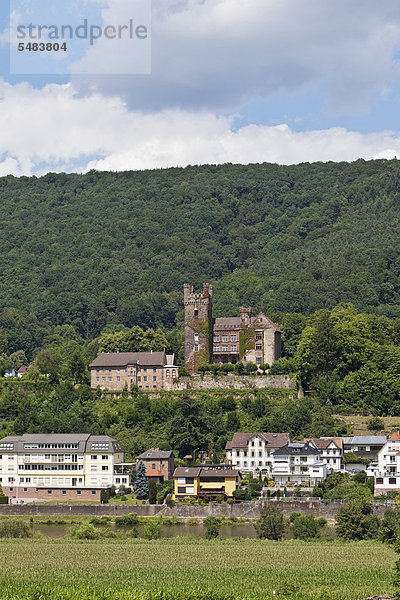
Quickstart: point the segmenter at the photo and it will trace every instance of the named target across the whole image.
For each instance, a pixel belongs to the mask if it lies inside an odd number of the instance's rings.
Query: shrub
[[[171,508],[175,506],[175,502],[174,501],[171,497],[167,497],[165,501],[166,505]]]
[[[306,515],[308,516],[301,515],[294,520],[293,525],[293,535],[295,539],[300,539],[304,540],[319,537],[320,533],[318,528],[318,524],[312,515]]]
[[[377,537],[379,530],[380,518],[371,514],[371,504],[363,500],[352,500],[347,504],[340,508],[336,516],[337,528],[337,532],[338,536],[348,540],[359,540]]]
[[[262,539],[280,540],[282,538],[285,531],[285,524],[282,509],[269,505],[262,509],[260,517],[254,525],[257,532],[257,536]]]
[[[144,535],[145,539],[152,540],[161,538],[162,528],[161,524],[154,521],[151,521],[145,525],[144,530]]]
[[[246,495],[246,490],[239,488],[233,491],[233,498],[236,500],[244,500]]]
[[[398,516],[395,511],[391,510],[387,510],[385,513],[381,523],[380,537],[382,541],[392,544],[399,537],[400,529],[399,524],[399,520]]]
[[[120,516],[115,518],[115,522],[117,526],[122,526],[137,525],[139,521],[139,517],[138,517],[137,513],[128,513],[130,514]]]
[[[133,526],[129,534],[129,536],[133,538],[137,538],[139,537],[138,528],[137,526]]]
[[[109,502],[110,494],[111,496],[111,491],[104,489],[102,489],[100,493],[100,500],[101,504],[106,504]]]
[[[302,516],[302,513],[298,512],[292,512],[289,518],[290,522],[293,523],[297,518]]]
[[[372,417],[368,422],[368,429],[374,431],[382,431],[385,427],[383,419],[382,419],[378,417]]]
[[[99,530],[95,528],[92,524],[88,523],[82,523],[84,524],[74,526],[71,533],[71,537],[75,539],[79,539],[94,540],[99,539],[102,535]]]
[[[328,521],[327,520],[325,517],[320,517],[316,519],[316,520],[318,527],[322,528],[322,527],[326,526]]]
[[[218,537],[219,536],[219,532],[220,524],[219,519],[213,516],[208,516],[210,517],[205,518],[203,522],[203,526],[204,525],[206,530],[205,535],[206,539],[213,539]]]
[[[323,493],[323,489],[321,486],[317,486],[313,488],[312,493],[312,497],[321,498],[323,497],[324,491]]]
[[[0,538],[26,538],[33,537],[33,533],[27,522],[14,519],[6,519],[1,521],[0,522]]]
[[[224,496],[220,494],[216,496],[215,499],[217,503],[222,503],[224,500]]]

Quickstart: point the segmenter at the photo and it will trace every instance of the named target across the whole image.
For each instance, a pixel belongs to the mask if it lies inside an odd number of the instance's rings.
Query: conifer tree
[[[149,488],[148,479],[146,475],[146,469],[144,464],[142,460],[140,460],[137,470],[136,474],[135,485],[134,490],[135,488],[135,493],[138,499],[143,499],[148,497],[149,492]]]

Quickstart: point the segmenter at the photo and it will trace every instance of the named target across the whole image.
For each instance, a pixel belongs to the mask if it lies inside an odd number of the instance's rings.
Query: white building
[[[235,433],[232,439],[226,443],[226,463],[232,465],[243,473],[252,473],[257,477],[260,473],[264,476],[271,475],[273,464],[273,455],[275,451],[288,443],[290,438],[288,433]]]
[[[327,472],[328,474],[342,470],[343,446],[341,438],[310,438],[305,440],[310,442],[317,449],[321,452],[321,461],[326,464]]]
[[[385,494],[389,491],[395,491],[400,490],[400,436],[399,432],[396,432],[390,436],[385,444],[378,453],[378,467],[375,473],[375,495]]]
[[[363,436],[355,435],[357,436],[343,437],[343,445],[344,453],[349,452],[354,452],[357,456],[370,459],[373,462],[377,460],[378,453],[386,442],[387,440],[387,435],[373,436]]]
[[[289,483],[302,484],[309,487],[313,487],[319,484],[325,480],[327,476],[327,470],[326,465],[322,460],[320,451],[310,442],[290,442],[273,453],[273,463],[272,476],[277,484],[285,485]]]
[[[9,436],[0,440],[0,480],[4,493],[15,501],[56,500],[100,500],[101,489],[109,489],[113,484],[117,487],[130,484],[129,467],[123,461],[124,457],[122,447],[116,440],[106,436],[95,436],[88,434],[25,434],[21,436]]]

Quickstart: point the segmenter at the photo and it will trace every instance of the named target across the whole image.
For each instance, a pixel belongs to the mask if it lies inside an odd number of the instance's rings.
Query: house
[[[173,478],[174,468],[174,455],[172,451],[163,451],[156,448],[152,448],[136,457],[137,466],[140,460],[143,462],[146,468],[146,474],[148,478],[153,479],[157,482],[163,483],[165,481]]]
[[[20,378],[28,371],[28,367],[26,366],[22,366],[18,369],[17,373],[17,377]]]
[[[399,432],[396,432],[391,435],[378,453],[378,465],[374,475],[374,485],[375,495],[385,494],[390,491],[396,491],[400,490],[400,436]]]
[[[271,474],[273,463],[272,457],[275,451],[285,445],[290,441],[290,437],[288,433],[235,433],[232,439],[226,443],[226,463],[231,465],[245,473],[252,473],[257,476],[261,473],[263,477]]]
[[[4,377],[16,377],[16,371],[13,369],[6,369],[4,375]]]
[[[281,448],[275,451],[273,455],[273,463],[272,476],[277,484],[285,485],[291,483],[298,485],[301,484],[311,487],[318,485],[326,479],[327,473],[326,465],[322,460],[321,455],[321,451],[315,447],[313,443],[308,442],[290,442]]]
[[[174,363],[174,355],[168,355],[164,352],[127,352],[101,353],[89,366],[91,374],[91,389],[99,388],[112,391],[122,391],[126,386],[129,390],[133,385],[143,390],[163,389],[165,384],[179,376],[179,368]]]
[[[343,446],[342,438],[307,438],[303,441],[309,441],[317,449],[321,451],[321,459],[326,465],[328,474],[342,470]]]
[[[360,457],[367,458],[374,462],[377,461],[378,453],[387,441],[387,435],[373,436],[357,436],[343,437],[343,447],[344,453],[348,452],[352,452]]]
[[[235,363],[239,361],[261,365],[266,363],[271,364],[281,356],[281,331],[263,312],[253,316],[251,308],[239,308],[239,316],[231,317],[218,317],[213,319],[212,309],[213,289],[209,283],[203,283],[203,292],[199,293],[194,292],[194,288],[188,284],[184,284],[185,334],[185,366],[188,372],[195,373],[200,365],[206,363]]]
[[[174,499],[177,500],[187,498],[203,498],[212,499],[217,496],[232,497],[234,490],[240,486],[241,479],[241,475],[239,471],[227,465],[206,465],[190,467],[177,467],[174,472]]]
[[[109,489],[113,486],[129,485],[131,467],[123,462],[124,456],[122,448],[118,441],[108,436],[95,436],[87,433],[81,434],[53,434],[25,434],[21,436],[9,436],[0,440],[0,480],[4,493],[14,501],[21,502],[51,500],[87,501],[100,500],[101,490]]]

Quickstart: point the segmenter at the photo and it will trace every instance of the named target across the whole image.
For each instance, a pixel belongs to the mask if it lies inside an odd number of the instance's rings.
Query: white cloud
[[[219,117],[209,111],[193,112],[178,110],[165,110],[151,115],[130,111],[120,99],[95,94],[85,97],[80,96],[71,85],[49,85],[39,91],[24,83],[13,86],[0,81],[0,174],[39,174],[46,171],[79,170],[85,171],[89,169],[110,170],[142,169],[206,163],[225,163],[274,162],[288,164],[309,161],[351,161],[361,157],[367,159],[400,155],[400,137],[390,132],[363,134],[338,128],[316,131],[295,132],[284,124],[276,126],[251,125],[235,130],[232,126],[233,118]]]
[[[152,51],[152,76],[140,78],[95,78],[75,81],[83,90],[94,84],[104,93],[125,96],[131,108],[148,111],[172,107],[192,109],[233,110],[256,96],[268,96],[277,92],[297,92],[312,86],[318,86],[325,91],[330,111],[359,113],[366,109],[373,98],[382,94],[395,82],[399,81],[398,63],[395,58],[400,38],[400,3],[396,0],[337,0],[329,2],[318,0],[193,0],[153,0]],[[87,66],[112,63],[112,53],[117,51],[119,61],[130,62],[129,50],[121,57],[119,46],[103,43],[92,49],[86,60]],[[127,19],[120,0],[109,0],[109,7],[103,11],[105,19],[115,22]]]

